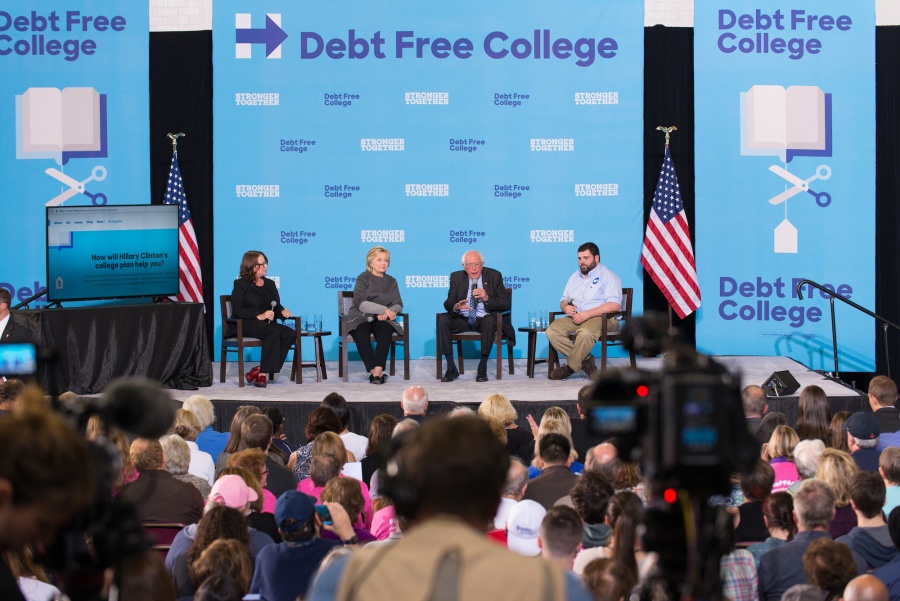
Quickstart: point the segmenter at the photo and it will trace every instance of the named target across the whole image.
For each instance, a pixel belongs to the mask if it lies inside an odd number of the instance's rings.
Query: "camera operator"
[[[458,418],[432,418],[399,442],[399,448],[387,461],[383,470],[382,491],[393,500],[397,516],[409,520],[410,527],[399,541],[389,546],[365,547],[352,555],[339,558],[321,573],[307,596],[310,601],[365,599],[391,601],[398,599],[426,598],[435,591],[454,591],[459,599],[588,599],[587,593],[573,575],[565,573],[556,565],[540,559],[518,556],[487,538],[484,533],[496,514],[509,463],[507,452],[485,422],[476,418],[463,416]]]

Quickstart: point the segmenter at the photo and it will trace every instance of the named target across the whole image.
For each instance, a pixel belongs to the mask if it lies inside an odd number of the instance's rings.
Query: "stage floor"
[[[318,402],[332,391],[337,391],[351,402],[399,402],[403,389],[414,384],[424,386],[432,402],[480,403],[487,395],[497,392],[505,394],[509,399],[522,402],[574,401],[580,388],[590,382],[580,371],[566,381],[552,381],[547,378],[547,364],[536,365],[534,379],[526,377],[526,361],[515,360],[515,374],[511,376],[505,371],[501,380],[495,380],[496,364],[492,359],[488,364],[489,383],[475,383],[475,360],[468,361],[466,373],[453,383],[442,383],[435,379],[435,359],[410,360],[411,380],[402,379],[402,364],[398,364],[398,375],[379,386],[370,384],[361,362],[350,362],[349,382],[344,382],[338,377],[337,362],[326,362],[328,379],[316,382],[313,368],[304,369],[302,386],[290,380],[290,364],[265,389],[252,386],[238,387],[237,362],[228,362],[226,383],[218,383],[220,363],[213,363],[214,385],[195,392],[171,390],[174,399],[183,400],[192,394],[201,394],[211,399],[247,402],[259,401]],[[714,358],[728,369],[741,375],[742,385],[761,384],[775,371],[789,370],[802,387],[812,384],[822,387],[829,397],[854,397],[863,394],[828,379],[788,357],[720,356]],[[663,367],[663,359],[638,359],[638,367],[656,372]],[[628,359],[610,359],[610,366],[627,367]]]

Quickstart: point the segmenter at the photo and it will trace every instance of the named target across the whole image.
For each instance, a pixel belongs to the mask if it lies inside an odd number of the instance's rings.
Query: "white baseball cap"
[[[510,550],[525,556],[539,556],[541,552],[538,542],[542,521],[547,512],[541,504],[532,500],[522,500],[510,509],[507,519],[507,545]]]

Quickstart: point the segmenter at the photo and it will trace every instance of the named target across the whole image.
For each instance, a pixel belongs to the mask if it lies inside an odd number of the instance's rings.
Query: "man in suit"
[[[12,298],[10,292],[5,288],[0,288],[0,343],[30,343],[34,341],[28,328],[24,325],[13,320],[11,316],[10,310]]]
[[[885,376],[876,376],[869,384],[868,392],[869,402],[873,412],[878,421],[881,434],[894,433],[900,430],[900,413],[895,406],[898,397],[897,386],[893,380]]]
[[[438,315],[437,326],[437,351],[445,356],[448,367],[440,381],[450,382],[458,378],[459,374],[453,356],[451,334],[470,331],[481,332],[481,357],[477,371],[476,382],[487,382],[487,362],[496,334],[496,321],[492,313],[508,311],[512,304],[506,293],[502,275],[499,271],[484,267],[484,257],[478,250],[468,250],[462,257],[463,270],[454,272],[450,276],[450,284],[447,298],[444,303],[446,313]],[[515,345],[515,332],[510,319],[504,319],[502,326],[504,336]],[[497,349],[499,362],[501,349]]]
[[[622,299],[621,280],[617,275],[600,263],[599,247],[591,241],[578,246],[577,257],[579,269],[570,276],[560,302],[560,308],[567,315],[552,322],[546,331],[548,341],[558,353],[567,357],[567,365],[562,365],[554,369],[549,376],[552,380],[562,380],[581,370],[589,377],[597,371],[591,350],[601,336],[602,320],[607,320],[608,331],[617,331],[619,327],[618,318],[605,315],[620,310]],[[576,333],[574,344],[568,337],[571,331]]]

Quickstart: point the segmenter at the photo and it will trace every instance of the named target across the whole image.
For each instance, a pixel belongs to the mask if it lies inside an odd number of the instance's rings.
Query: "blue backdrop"
[[[704,303],[698,313],[697,340],[699,349],[716,354],[789,355],[816,369],[833,367],[829,301],[815,290],[805,290],[802,301],[797,298],[795,282],[806,278],[827,286],[853,301],[874,311],[875,125],[875,3],[831,0],[796,4],[767,0],[695,0],[696,232],[697,269]],[[837,301],[836,308],[841,371],[874,371],[874,323],[869,317]]]
[[[149,202],[148,94],[149,22],[147,5],[138,2],[114,3],[98,0],[69,0],[65,2],[41,2],[34,0],[1,0],[0,5],[0,126],[0,177],[6,182],[7,216],[15,221],[4,226],[5,248],[18,250],[4,267],[0,285],[10,290],[15,303],[46,287],[46,263],[44,249],[46,230],[45,204],[52,202],[64,206],[103,203],[102,193],[110,204],[143,204]],[[84,192],[63,198],[73,182],[86,182]]]
[[[461,269],[461,254],[470,247],[484,251],[487,265],[500,270],[513,290],[513,322],[525,326],[528,310],[556,308],[567,278],[576,268],[576,246],[590,240],[600,245],[602,261],[636,291],[634,307],[642,307],[639,258],[642,240],[642,133],[643,3],[622,1],[603,8],[588,0],[554,3],[505,0],[487,3],[465,0],[443,7],[408,1],[377,4],[355,0],[339,3],[224,0],[216,3],[214,27],[214,99],[216,295],[230,293],[243,251],[253,248],[266,252],[284,304],[296,314],[323,314],[325,329],[337,328],[337,290],[352,290],[369,248],[380,243],[392,252],[391,274],[399,280],[406,312],[410,313],[413,358],[435,354],[434,320],[446,296],[449,272]],[[336,337],[326,342],[330,358],[336,357]],[[524,357],[524,340],[515,353]]]

